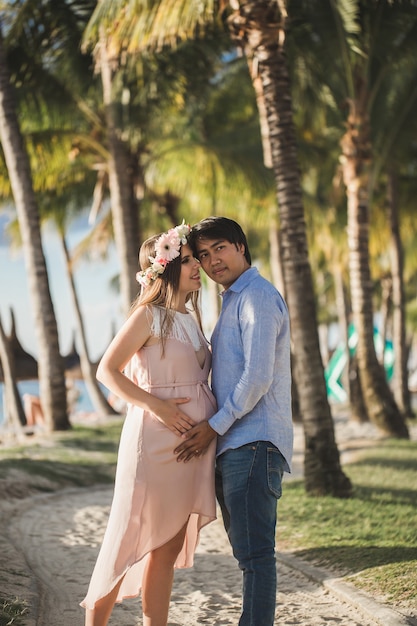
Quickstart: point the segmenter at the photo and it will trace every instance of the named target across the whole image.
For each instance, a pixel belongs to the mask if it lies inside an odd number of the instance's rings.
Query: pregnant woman
[[[188,462],[179,462],[173,452],[181,441],[181,435],[194,425],[209,418],[217,409],[207,381],[212,359],[202,330],[197,300],[201,284],[199,262],[195,259],[187,242],[190,227],[184,223],[161,235],[150,238],[141,246],[140,257],[141,270],[136,277],[142,288],[128,318],[104,354],[98,368],[97,377],[113,393],[127,403],[128,409],[121,436],[113,501],[104,538],[86,597],[81,604],[86,610],[85,626],[106,626],[115,603],[142,593],[143,626],[166,626],[175,567],[191,567],[201,528],[215,519],[214,468],[215,440],[203,456],[196,448]]]

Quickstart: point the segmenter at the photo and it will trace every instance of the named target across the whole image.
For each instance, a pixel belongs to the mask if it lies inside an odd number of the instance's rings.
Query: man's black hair
[[[243,244],[245,249],[244,257],[251,266],[251,257],[246,237],[240,225],[233,220],[225,217],[219,217],[215,216],[206,218],[194,225],[188,238],[189,245],[197,257],[197,249],[196,242],[202,240],[226,240],[235,245]]]

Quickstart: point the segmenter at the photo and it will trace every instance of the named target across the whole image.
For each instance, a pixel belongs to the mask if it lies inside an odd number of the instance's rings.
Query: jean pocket
[[[267,447],[267,473],[268,487],[271,493],[278,499],[282,496],[282,483],[284,459],[282,455],[276,447]]]

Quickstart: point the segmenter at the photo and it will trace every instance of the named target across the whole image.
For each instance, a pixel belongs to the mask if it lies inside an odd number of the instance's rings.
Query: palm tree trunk
[[[344,182],[347,189],[349,264],[352,306],[354,321],[358,335],[357,354],[361,387],[363,392],[366,407],[370,420],[384,432],[391,436],[409,438],[408,430],[402,415],[399,411],[386,379],[384,370],[377,359],[374,343],[374,332],[372,298],[372,283],[369,262],[369,218],[368,211],[369,205],[368,188],[369,182],[368,165],[370,157],[369,125],[366,113],[361,108],[359,102],[352,102],[350,113],[347,120],[347,130],[341,141],[343,158],[342,163]]]
[[[270,219],[269,232],[270,264],[273,284],[287,300],[283,275],[281,254],[280,231],[277,226],[276,221],[273,217]],[[295,376],[292,376],[292,387],[291,391],[292,407],[292,418],[294,423],[302,423],[302,418],[300,412],[299,396],[296,383]],[[293,344],[291,347],[291,372],[295,371],[295,358]],[[270,147],[268,153],[270,154]]]
[[[381,277],[381,298],[380,315],[381,319],[380,324],[381,352],[379,356],[379,360],[382,366],[384,366],[386,353],[386,345],[388,334],[390,320],[392,299],[392,279],[391,275]]]
[[[404,256],[399,226],[397,177],[394,172],[390,170],[388,178],[388,214],[391,231],[390,251],[392,279],[393,333],[393,343],[395,359],[393,381],[394,397],[399,407],[406,416],[412,417],[411,397],[408,385],[408,370],[407,366],[408,356],[408,351],[406,343],[405,301],[403,271],[404,265]]]
[[[335,288],[335,295],[339,329],[340,335],[340,340],[344,345],[346,365],[342,374],[342,384],[347,396],[348,402],[350,402],[349,370],[350,356],[348,330],[349,323],[348,318],[348,311],[346,295],[346,289],[344,281],[342,268],[338,265],[336,265],[333,271],[333,275]]]
[[[80,342],[79,352],[80,356],[80,364],[81,370],[91,401],[96,412],[101,415],[117,414],[107,401],[99,386],[95,375],[95,371],[88,354],[86,335],[74,279],[70,255],[64,235],[61,234],[61,241],[66,262],[66,266],[68,279],[75,312],[76,324]]]
[[[239,40],[247,56],[255,60],[262,84],[268,123],[272,162],[276,183],[281,232],[281,254],[286,295],[290,312],[295,361],[295,374],[305,437],[305,482],[307,492],[314,494],[327,494],[340,497],[350,495],[351,489],[350,481],[341,470],[339,453],[336,445],[333,422],[328,401],[317,330],[315,302],[312,277],[308,256],[308,250],[294,127],[289,76],[283,47],[285,38],[283,17],[275,0],[239,2],[239,10],[228,19],[235,37]]]
[[[133,301],[138,293],[138,285],[135,278],[138,267],[139,231],[138,207],[135,196],[135,178],[136,166],[128,147],[121,137],[121,130],[117,121],[116,104],[113,94],[113,73],[110,59],[108,58],[105,37],[100,38],[99,59],[103,89],[103,97],[105,105],[110,157],[109,162],[109,182],[111,201],[112,218],[115,241],[121,267],[120,272],[120,287],[123,311],[127,314]]]
[[[17,118],[14,95],[7,69],[0,23],[0,138],[4,153],[17,213],[23,244],[24,255],[30,293],[39,353],[39,369],[40,399],[47,428],[57,430],[69,429],[70,425],[67,410],[64,365],[59,349],[57,325],[50,293],[45,259],[42,246],[38,208],[33,190],[29,159],[24,145]]]
[[[350,420],[360,423],[364,423],[369,421],[364,401],[359,375],[356,354],[351,349],[349,345],[349,334],[351,311],[350,303],[348,299],[348,291],[344,282],[341,268],[337,267],[334,274],[339,325],[341,329],[342,340],[345,344],[346,348],[346,365],[343,376],[343,385],[347,394],[350,407]]]
[[[280,233],[277,225],[275,219],[271,218],[269,226],[269,238],[270,260],[271,273],[274,286],[285,296],[285,290],[282,269],[281,256]]]

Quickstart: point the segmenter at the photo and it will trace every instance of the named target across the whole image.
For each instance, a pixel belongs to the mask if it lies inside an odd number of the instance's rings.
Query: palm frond
[[[215,0],[211,0],[202,3],[198,0],[161,0],[157,1],[133,0],[123,4],[109,0],[102,0],[98,5],[89,23],[84,36],[84,47],[98,42],[99,36],[99,29],[104,27],[106,36],[112,51],[118,54],[122,50],[126,50],[130,53],[135,53],[147,49],[160,50],[167,45],[174,47],[178,42],[195,35],[210,26],[216,21],[218,13],[218,4]]]

